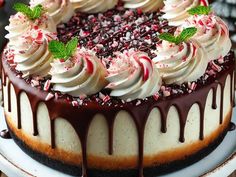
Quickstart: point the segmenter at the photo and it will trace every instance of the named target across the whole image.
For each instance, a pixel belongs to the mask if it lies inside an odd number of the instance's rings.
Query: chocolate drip
[[[236,129],[236,125],[232,122],[230,122],[229,127],[229,131],[232,131]]]
[[[220,124],[222,124],[223,120],[223,112],[224,98],[224,94],[225,84],[227,77],[227,75],[224,77],[219,78],[219,83],[221,90],[221,97],[220,101],[221,99],[220,104]],[[230,77],[232,78],[234,73],[234,69],[233,72],[230,73]]]
[[[236,74],[234,72],[234,82],[233,89],[234,87],[233,92],[233,99],[232,97],[233,101],[233,107],[235,107],[236,106],[235,99],[236,83]]]
[[[7,90],[8,94],[8,112],[11,112],[11,83],[9,79]]]
[[[137,128],[138,140],[138,161],[139,177],[143,177],[144,155],[144,136],[145,128],[150,112],[155,108],[159,109],[161,117],[161,132],[164,133],[168,131],[166,123],[167,121],[167,114],[172,106],[176,108],[179,115],[180,131],[179,141],[184,142],[185,140],[184,135],[187,118],[189,111],[194,104],[199,105],[200,117],[200,125],[199,139],[204,140],[204,116],[207,97],[211,89],[213,91],[212,108],[216,109],[217,105],[216,104],[217,88],[219,84],[221,88],[220,113],[220,124],[223,120],[223,104],[225,83],[228,75],[232,78],[234,73],[234,68],[233,53],[230,54],[231,59],[227,65],[230,67],[226,70],[223,70],[215,79],[204,85],[199,86],[199,88],[191,93],[173,97],[160,98],[157,102],[151,97],[145,101],[141,101],[141,104],[135,106],[131,103],[119,103],[115,106],[102,105],[94,101],[89,102],[80,107],[74,107],[65,100],[60,98],[60,99],[54,98],[48,101],[44,101],[48,93],[30,86],[22,79],[16,77],[14,72],[12,71],[4,58],[2,59],[3,63],[3,68],[5,72],[3,78],[4,84],[7,76],[12,83],[16,93],[17,102],[18,128],[21,128],[21,124],[20,101],[20,93],[25,92],[28,96],[33,114],[33,118],[34,136],[38,135],[37,114],[39,103],[45,103],[49,112],[51,131],[51,144],[52,148],[56,148],[55,139],[55,119],[61,117],[67,120],[74,128],[81,142],[82,154],[82,173],[83,177],[87,176],[88,163],[87,162],[87,137],[90,125],[95,115],[100,114],[104,116],[107,122],[109,134],[109,154],[113,155],[113,128],[117,113],[122,110],[127,111],[131,116]],[[234,99],[232,95],[230,99]]]
[[[0,137],[4,139],[11,139],[11,136],[8,130],[9,129],[5,129],[0,132]]]
[[[55,122],[53,118],[50,122],[51,134],[51,146],[54,150],[55,146]]]
[[[212,99],[213,97],[212,104],[212,109],[217,109],[216,99],[217,89],[218,84],[217,82],[215,87],[213,87],[212,91],[213,89],[213,96]]]
[[[20,107],[21,109],[20,97],[21,91],[20,90],[15,87],[17,86],[14,86],[14,89],[16,93],[16,99],[17,109],[16,107],[17,111],[17,121],[18,119],[17,124],[18,129],[21,129],[22,128],[21,121],[21,112]]]
[[[2,66],[2,62],[0,62],[1,74],[1,86],[2,88],[1,92],[2,96],[2,105],[4,108],[4,93],[3,89],[4,83],[3,85],[3,80],[4,76],[3,78],[3,72],[1,64]]]

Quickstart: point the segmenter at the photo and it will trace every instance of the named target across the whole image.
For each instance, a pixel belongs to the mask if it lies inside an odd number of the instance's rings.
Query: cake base
[[[183,160],[174,161],[174,162],[168,164],[156,166],[152,167],[144,168],[144,176],[147,177],[154,177],[158,175],[169,173],[186,167],[200,160],[209,154],[222,142],[228,131],[228,129],[226,129],[219,137],[211,143],[209,145],[207,148],[203,149]],[[41,153],[34,151],[15,135],[13,131],[8,126],[11,136],[15,142],[23,151],[29,155],[34,159],[52,168],[62,172],[65,173],[75,176],[81,176],[82,174],[81,168],[82,167],[65,164],[57,160],[49,158],[45,155]],[[138,169],[131,169],[119,171],[116,170],[112,171],[103,171],[95,169],[88,169],[88,176],[93,177],[128,177],[137,177],[138,173]]]

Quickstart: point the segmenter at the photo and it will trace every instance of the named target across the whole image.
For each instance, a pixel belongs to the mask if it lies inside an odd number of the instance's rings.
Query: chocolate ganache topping
[[[33,115],[33,135],[38,136],[37,113],[38,107],[41,102],[45,103],[46,107],[48,108],[51,126],[51,147],[56,149],[55,140],[55,127],[54,122],[58,117],[62,117],[68,120],[75,130],[81,142],[82,154],[82,176],[86,177],[88,168],[87,155],[87,142],[88,130],[92,121],[96,114],[102,114],[106,119],[109,131],[109,154],[113,155],[113,128],[114,122],[119,111],[124,110],[130,114],[136,125],[138,134],[138,176],[143,177],[144,161],[144,132],[146,123],[150,113],[153,108],[159,108],[161,117],[161,131],[164,133],[168,131],[167,126],[167,114],[170,107],[174,105],[178,110],[180,126],[179,141],[184,143],[185,139],[185,126],[187,119],[188,113],[194,103],[199,104],[200,118],[200,124],[199,139],[204,140],[204,114],[207,95],[212,89],[213,93],[212,109],[216,109],[219,106],[220,113],[219,124],[223,123],[223,110],[224,92],[226,80],[229,75],[231,79],[230,86],[231,105],[233,106],[234,95],[233,92],[233,78],[235,67],[234,54],[231,52],[225,56],[207,64],[208,57],[204,58],[207,54],[204,47],[199,46],[197,42],[186,41],[179,44],[173,44],[167,43],[158,39],[158,34],[164,31],[168,31],[172,33],[174,28],[167,26],[167,21],[161,21],[159,13],[144,13],[137,10],[125,9],[119,6],[117,8],[108,11],[102,14],[84,14],[79,12],[70,19],[69,23],[58,25],[58,37],[61,41],[66,42],[74,36],[79,36],[79,41],[78,48],[73,56],[66,60],[53,60],[52,65],[51,74],[53,78],[42,78],[37,80],[39,84],[31,84],[35,79],[33,74],[26,78],[22,77],[24,73],[17,69],[19,57],[13,53],[11,47],[6,49],[2,56],[2,63],[3,69],[2,82],[5,87],[8,79],[8,102],[8,111],[11,112],[11,84],[16,94],[18,128],[21,129],[21,109],[20,94],[25,91],[30,101]],[[161,81],[159,74],[161,75],[161,70],[158,62],[167,62],[171,56],[165,57],[162,53],[161,45],[166,47],[165,49],[173,51],[175,62],[170,64],[181,68],[191,67],[204,66],[205,73],[197,74],[193,74],[197,77],[195,81],[191,78],[175,82],[172,81],[160,87]],[[109,80],[109,84],[104,81],[103,85],[86,94],[84,90],[70,89],[81,79],[90,80],[95,79]],[[112,77],[118,73],[126,75],[128,74],[122,71],[127,68],[131,75],[131,79],[135,76],[134,81],[128,79],[126,83],[120,75],[115,83]],[[116,94],[117,88],[121,89],[124,85],[127,86],[125,99],[130,98],[131,102],[125,102],[117,97],[123,97],[123,94]],[[221,89],[220,105],[216,104],[217,90],[219,85]],[[92,96],[80,98],[81,93]],[[186,62],[183,58],[182,53],[187,55]],[[124,63],[120,64],[118,60],[119,56]],[[87,77],[79,77],[82,72]],[[48,86],[52,80],[52,87]],[[163,56],[159,61],[158,56]],[[89,0],[90,4],[95,1]],[[136,50],[130,51],[133,47]],[[69,96],[62,93],[69,93]],[[77,28],[73,28],[76,23]],[[12,64],[17,64],[13,68]],[[116,97],[109,98],[114,95]],[[163,80],[165,80],[164,73]]]

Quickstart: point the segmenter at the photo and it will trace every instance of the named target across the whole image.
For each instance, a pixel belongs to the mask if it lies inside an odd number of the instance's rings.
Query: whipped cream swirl
[[[65,23],[69,21],[72,16],[73,16],[74,12],[73,8],[69,0],[31,0],[30,3],[31,6],[33,7],[39,4],[41,4],[48,13],[52,18],[56,24],[59,24],[61,22]]]
[[[5,37],[8,39],[9,39],[9,45],[12,45],[13,42],[14,44],[16,40],[26,32],[34,28],[36,29],[38,28],[52,32],[56,32],[56,26],[53,20],[48,15],[44,14],[38,19],[37,19],[34,21],[30,20],[23,14],[19,12],[16,14],[11,16],[9,20],[10,21],[9,25],[4,28],[9,32]]]
[[[73,6],[76,10],[80,12],[91,13],[95,13],[104,12],[115,7],[118,3],[118,0],[70,0]]]
[[[142,9],[143,12],[154,12],[159,10],[162,6],[163,8],[163,2],[159,0],[123,0],[124,4],[125,2],[124,6],[125,8],[129,8]]]
[[[53,89],[64,93],[69,94],[76,97],[85,96],[94,94],[98,92],[103,88],[104,88],[107,83],[105,79],[107,72],[105,68],[101,62],[92,51],[84,49],[77,49],[75,55],[66,61],[62,60],[55,60],[51,64],[52,68],[50,72],[52,76],[51,83],[54,83]]]
[[[199,78],[204,74],[208,64],[207,55],[207,54],[203,47],[197,42],[193,40],[186,42],[184,42],[178,45],[164,41],[157,47],[156,55],[157,55],[153,60],[161,75],[163,80],[166,84],[181,84],[185,82],[195,81]]]
[[[179,33],[184,28],[191,27],[195,27],[198,29],[197,32],[192,38],[197,40],[206,50],[208,54],[208,61],[215,60],[213,59],[218,59],[227,55],[230,50],[232,45],[229,36],[229,31],[226,24],[223,21],[223,20],[216,16],[212,14],[208,15],[198,15],[190,17],[186,22],[177,29],[176,33]]]
[[[14,50],[14,61],[16,64],[16,70],[21,71],[24,75],[25,76],[31,75],[32,76],[47,76],[50,69],[50,63],[52,58],[50,53],[48,50],[48,44],[52,39],[56,39],[56,35],[53,33],[48,32],[40,29],[33,29],[25,33],[16,41],[14,46],[10,46],[11,49]]]
[[[106,78],[109,82],[108,88],[112,90],[110,95],[116,97],[126,100],[142,99],[155,94],[159,91],[162,82],[159,73],[151,59],[150,59],[146,53],[132,50],[122,52],[116,52],[116,58],[113,58],[108,69],[108,75]]]
[[[186,11],[190,10],[190,9],[198,6],[201,5],[207,6],[208,5],[208,1],[206,0],[165,0],[164,3],[165,5],[163,9],[162,10],[165,14],[162,16],[163,18],[168,20],[170,26],[178,26],[182,24],[188,17],[190,17],[189,13]]]

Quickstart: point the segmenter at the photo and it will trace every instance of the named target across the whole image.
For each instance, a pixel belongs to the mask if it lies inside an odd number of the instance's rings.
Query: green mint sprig
[[[61,42],[56,40],[51,40],[53,41],[49,42],[49,47],[48,45],[49,50],[52,54],[55,59],[64,59],[64,61],[65,61],[71,57],[73,56],[74,52],[75,52],[78,45],[78,38],[74,38],[72,39],[66,44],[65,44]]]
[[[43,12],[43,6],[39,4],[39,5],[36,6],[31,9],[30,7],[25,4],[21,3],[16,3],[13,5],[13,9],[17,11],[18,12],[20,12],[27,16],[29,19],[34,21],[35,20],[41,17],[41,16]]]
[[[193,8],[192,8],[189,10],[188,11],[189,14],[192,15],[208,15],[212,10],[211,6],[198,6]]]
[[[159,39],[164,40],[169,42],[174,43],[177,45],[183,42],[188,40],[190,38],[196,34],[197,30],[197,28],[193,27],[188,27],[190,28],[186,28],[177,36],[175,36],[169,33],[163,33],[159,35]]]

